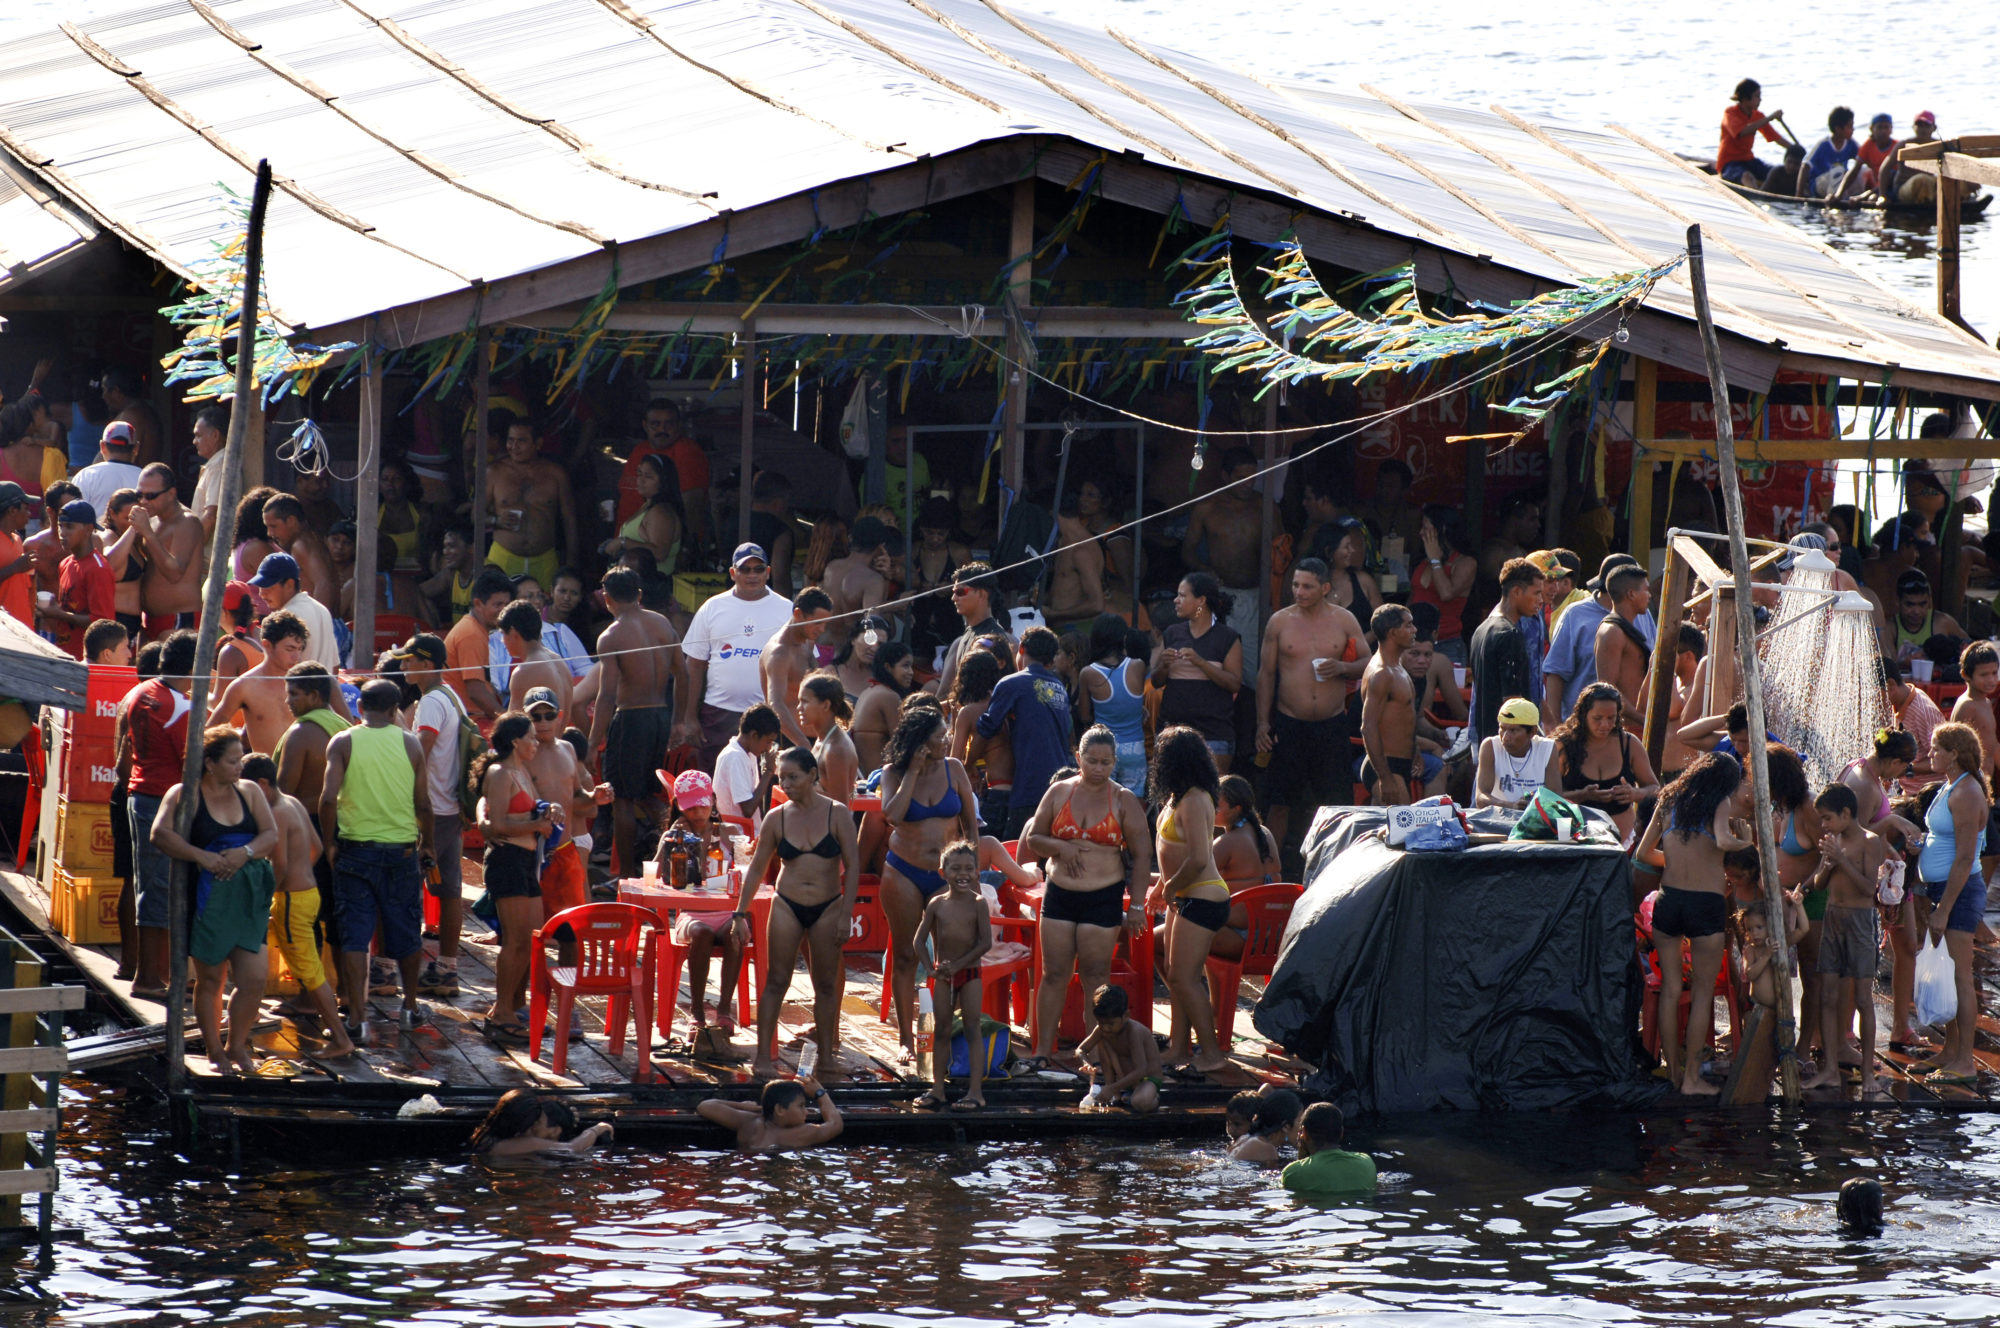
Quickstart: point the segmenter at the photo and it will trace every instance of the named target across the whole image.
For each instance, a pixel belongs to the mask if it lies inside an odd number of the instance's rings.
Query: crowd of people
[[[1034,1068],[1075,1061],[1055,1040],[1070,982],[1105,990],[1119,938],[1155,926],[1172,1020],[1156,1064],[1101,1027],[1081,1051],[1122,1104],[1144,1111],[1161,1083],[1223,1068],[1205,962],[1242,953],[1245,886],[1300,878],[1299,842],[1317,806],[1453,795],[1462,804],[1518,810],[1544,788],[1608,814],[1628,844],[1651,837],[1671,879],[1654,932],[1691,948],[1697,989],[1719,933],[1711,867],[1741,839],[1740,784],[1715,792],[1748,735],[1705,713],[1706,638],[1699,622],[1676,624],[1670,739],[1657,773],[1640,739],[1657,632],[1648,569],[1611,546],[1609,510],[1572,499],[1552,547],[1537,503],[1514,498],[1470,541],[1455,505],[1413,503],[1409,466],[1381,461],[1365,494],[1337,464],[1307,461],[1266,542],[1254,458],[1232,447],[1207,468],[1212,489],[1172,522],[1122,525],[1116,484],[1095,473],[1055,503],[1053,553],[1019,559],[892,426],[889,501],[808,520],[792,511],[791,463],[756,470],[740,518],[671,400],[649,401],[633,443],[603,453],[619,468],[615,495],[594,503],[560,430],[504,409],[483,423],[495,451],[484,491],[430,450],[382,462],[377,584],[356,587],[352,502],[313,472],[219,510],[226,410],[194,414],[189,485],[150,406],[109,374],[94,449],[33,390],[1,412],[0,608],[89,663],[137,667],[118,725],[122,967],[142,997],[165,993],[169,863],[195,866],[197,1011],[221,1069],[250,1069],[244,1004],[268,971],[263,917],[332,1055],[353,1054],[372,996],[395,996],[405,1026],[459,995],[468,834],[483,842],[481,917],[501,934],[486,1036],[523,1046],[530,936],[546,920],[677,854],[728,861],[751,839],[735,907],[679,917],[698,1050],[739,1057],[733,993],[754,917],[753,884],[775,874],[751,1068],[772,1075],[774,1022],[798,955],[810,962],[822,1078],[838,1078],[841,951],[863,876],[879,877],[893,1022],[904,1059],[914,1056],[918,983],[946,977],[955,1009],[977,1009],[979,958],[998,940],[968,908],[968,884],[1045,886]],[[1875,609],[1888,692],[1917,747],[1845,824],[1802,791],[1787,804],[1788,888],[1817,877],[1838,895],[1882,839],[1904,852],[1923,813],[1890,809],[1948,777],[1936,734],[1969,731],[1995,756],[1990,687],[1974,681],[1953,727],[1902,674],[1919,657],[1962,670],[1982,648],[1932,605],[1945,486],[1912,462],[1906,508],[1867,543],[1852,508],[1801,530]],[[209,547],[231,541],[222,641],[202,660],[193,629]],[[175,831],[186,743],[203,754],[194,828]],[[1922,907],[1906,903],[1888,923],[1900,963],[1913,954]],[[1945,804],[1954,818],[1996,766],[1971,758]],[[207,729],[191,733],[187,700],[197,670],[214,678]],[[355,601],[366,593],[390,639],[352,640]],[[1947,920],[1981,892],[1960,872],[1942,897]],[[1965,1074],[1966,1046],[1950,1044],[1941,1072]],[[1985,559],[1970,541],[1954,563],[1961,578]],[[423,928],[425,890],[438,900],[434,945]],[[314,937],[330,937],[341,961],[325,972]]]
[[[1856,113],[1846,105],[1833,107],[1826,119],[1826,134],[1809,150],[1791,131],[1782,110],[1762,110],[1762,87],[1754,78],[1740,80],[1722,117],[1715,170],[1725,180],[1785,196],[1922,206],[1936,203],[1939,177],[1910,167],[1897,158],[1897,149],[1907,144],[1919,145],[1938,142],[1936,114],[1923,109],[1914,116],[1912,138],[1896,139],[1894,117],[1886,111],[1872,115],[1866,137],[1856,137]],[[1774,165],[1759,158],[1755,150],[1758,137],[1781,147],[1783,161]]]

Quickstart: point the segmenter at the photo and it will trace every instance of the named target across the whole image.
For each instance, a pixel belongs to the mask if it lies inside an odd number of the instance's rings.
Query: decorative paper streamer
[[[1259,269],[1267,279],[1265,297],[1279,308],[1265,324],[1247,308],[1231,265],[1232,237],[1222,230],[1199,241],[1181,260],[1199,275],[1176,299],[1189,320],[1207,330],[1187,342],[1213,359],[1211,374],[1232,370],[1260,376],[1259,398],[1276,386],[1318,381],[1358,380],[1371,373],[1428,370],[1446,358],[1499,351],[1525,339],[1550,337],[1615,307],[1641,305],[1653,286],[1683,261],[1682,255],[1650,269],[1591,279],[1502,308],[1475,305],[1475,312],[1446,318],[1429,315],[1418,304],[1413,266],[1402,265],[1364,279],[1376,283],[1361,312],[1346,306],[1323,290],[1299,245],[1287,240],[1274,246],[1271,261]],[[1454,436],[1448,442],[1501,438],[1517,443],[1596,368],[1613,341],[1608,335],[1579,363],[1490,408],[1521,417],[1527,422],[1515,432]]]

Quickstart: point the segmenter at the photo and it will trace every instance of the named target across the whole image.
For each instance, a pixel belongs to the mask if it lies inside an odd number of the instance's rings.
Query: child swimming
[[[577,1119],[569,1104],[558,1098],[545,1096],[518,1087],[502,1096],[474,1132],[469,1143],[475,1153],[494,1160],[540,1157],[582,1156],[614,1132],[611,1122],[600,1122],[576,1133]]]
[[[795,1080],[774,1080],[765,1084],[757,1104],[710,1098],[697,1104],[697,1111],[703,1118],[733,1131],[739,1152],[776,1152],[830,1142],[841,1134],[845,1123],[827,1091],[815,1078],[807,1077]],[[817,1102],[822,1118],[818,1124],[810,1123],[809,1110]]]
[[[1304,1104],[1299,1095],[1290,1089],[1276,1088],[1260,1092],[1239,1093],[1227,1106],[1233,1142],[1229,1153],[1230,1159],[1262,1166],[1274,1166],[1283,1162],[1282,1147],[1290,1141]],[[1246,1127],[1239,1132],[1233,1127],[1238,1111],[1248,1112]]]
[[[1308,1107],[1298,1121],[1298,1159],[1285,1167],[1281,1181],[1288,1192],[1316,1194],[1373,1192],[1377,1183],[1377,1168],[1372,1156],[1341,1149],[1344,1138],[1344,1116],[1332,1103],[1318,1103]]]

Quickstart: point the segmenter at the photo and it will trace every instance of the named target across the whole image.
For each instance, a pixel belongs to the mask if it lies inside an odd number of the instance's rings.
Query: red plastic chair
[[[1125,989],[1128,999],[1128,1016],[1151,1030],[1153,1026],[1154,988],[1156,979],[1153,930],[1149,919],[1135,935],[1129,927],[1123,927],[1114,949],[1107,984]],[[1072,972],[1057,1030],[1058,1038],[1079,1043],[1086,1035],[1085,1005],[1087,997],[1079,975]],[[1030,1023],[1030,1040],[1039,1043],[1039,1004],[1034,1007]],[[1034,985],[1038,990],[1042,979],[1041,958],[1037,950]],[[1040,898],[1036,896],[1035,907],[1039,915]]]
[[[1218,1043],[1226,1051],[1231,1047],[1240,981],[1245,974],[1267,976],[1272,975],[1291,912],[1304,887],[1294,883],[1274,883],[1250,887],[1231,896],[1231,906],[1242,905],[1247,913],[1248,931],[1242,956],[1236,962],[1209,957],[1206,968],[1216,1014]]]
[[[30,728],[19,747],[28,771],[29,781],[17,843],[17,868],[25,872],[34,851],[47,775],[46,753],[43,746],[40,726]]]
[[[994,936],[994,947],[981,962],[982,1012],[997,1020],[1010,1022],[1024,1026],[1029,1018],[1039,948],[1021,937],[1031,935],[1036,923],[1034,919],[996,915],[989,917]],[[884,947],[883,977],[878,1019],[887,1023],[891,1016],[894,970],[894,946]],[[1014,931],[1016,940],[1009,944],[1006,932]]]
[[[536,929],[531,941],[532,973],[529,1020],[530,1058],[538,1058],[548,1015],[551,990],[555,997],[555,1036],[551,1067],[558,1075],[566,1071],[567,1034],[574,1002],[579,995],[603,995],[610,998],[605,1026],[611,1057],[622,1054],[626,1019],[633,1018],[638,1062],[637,1082],[651,1082],[653,1075],[650,1056],[660,919],[653,910],[625,903],[593,903],[561,911]],[[577,962],[572,966],[553,963],[544,939],[565,925],[574,931]]]

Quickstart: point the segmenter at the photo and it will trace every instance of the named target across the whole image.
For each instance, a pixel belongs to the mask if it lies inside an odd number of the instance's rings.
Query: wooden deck
[[[581,1001],[586,1037],[569,1045],[567,1073],[554,1073],[547,1039],[540,1057],[492,1043],[479,1029],[492,989],[493,938],[469,912],[460,963],[461,995],[451,1000],[424,998],[428,1022],[407,1032],[395,1022],[400,996],[372,997],[361,1057],[336,1062],[289,1017],[292,998],[266,997],[266,1026],[254,1040],[282,1077],[222,1077],[191,1052],[191,1107],[205,1134],[234,1148],[347,1148],[359,1142],[369,1152],[424,1151],[457,1143],[500,1094],[514,1087],[537,1087],[573,1095],[586,1114],[614,1116],[624,1136],[666,1142],[721,1144],[724,1137],[693,1114],[694,1102],[711,1095],[751,1097],[759,1086],[743,1065],[696,1059],[685,1045],[688,991],[683,981],[672,1044],[653,1043],[654,1083],[637,1084],[638,1055],[629,1035],[620,1055],[611,1056],[603,1031],[602,1002]],[[1289,1082],[1307,1068],[1266,1044],[1250,1024],[1259,980],[1241,984],[1231,1067],[1198,1084],[1169,1084],[1159,1114],[1079,1113],[1082,1083],[1030,1075],[987,1081],[988,1108],[977,1112],[917,1112],[909,1105],[926,1085],[898,1060],[894,1029],[877,1018],[881,976],[877,959],[849,956],[837,1092],[851,1137],[903,1141],[1103,1131],[1130,1135],[1219,1133],[1221,1106],[1232,1093],[1268,1082]],[[1948,1111],[2000,1109],[2000,1018],[1981,1016],[1978,1085],[1941,1087],[1920,1081],[1909,1056],[1879,1050],[1881,1097],[1863,1102],[1857,1080],[1807,1094],[1806,1107],[1818,1110],[1934,1109]],[[48,933],[46,898],[31,878],[3,873],[0,894],[63,951],[133,1025],[159,1024],[165,1007],[130,995],[130,984],[115,979],[115,947],[75,946]],[[812,1021],[810,980],[801,966],[793,975],[779,1021],[779,1060],[789,1073]],[[2000,961],[1982,951],[1978,965],[1985,1008],[2000,1009]],[[397,1116],[403,1104],[426,1093],[437,1099],[444,1111],[414,1118]],[[1890,1027],[1886,980],[1876,994],[1878,1030]],[[1168,1028],[1163,987],[1153,1009],[1155,1030]],[[1667,1093],[1661,1108],[1684,1111],[1692,1101]],[[746,1057],[754,1034],[739,1027],[734,1044]],[[477,863],[468,862],[468,894],[477,892]],[[1013,1031],[1017,1055],[1025,1052],[1025,1031]],[[712,966],[709,996],[713,1003],[719,964]],[[1726,1008],[1718,1002],[1718,1026],[1727,1027]]]

